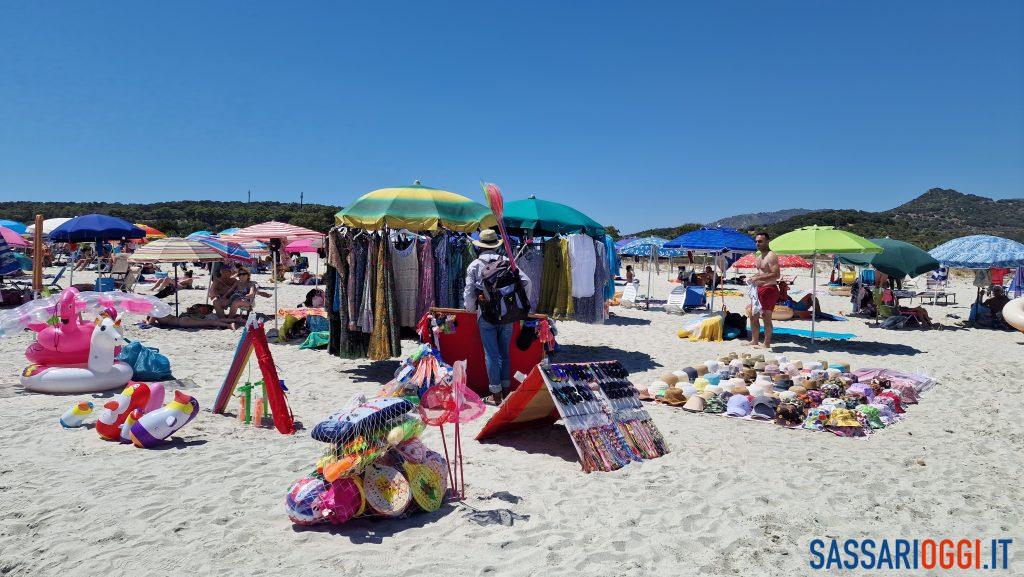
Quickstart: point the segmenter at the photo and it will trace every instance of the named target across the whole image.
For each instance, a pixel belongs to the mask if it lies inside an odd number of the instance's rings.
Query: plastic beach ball
[[[303,478],[293,483],[288,492],[285,503],[287,513],[290,520],[296,525],[313,525],[320,521],[313,506],[315,500],[325,491],[326,487],[322,480],[314,478]]]

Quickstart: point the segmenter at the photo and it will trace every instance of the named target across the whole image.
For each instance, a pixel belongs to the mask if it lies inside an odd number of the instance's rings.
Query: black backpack
[[[484,319],[493,324],[506,324],[526,320],[530,312],[530,303],[518,271],[513,269],[510,262],[507,258],[500,258],[486,263],[481,274],[481,282],[484,299],[480,304],[481,314]]]

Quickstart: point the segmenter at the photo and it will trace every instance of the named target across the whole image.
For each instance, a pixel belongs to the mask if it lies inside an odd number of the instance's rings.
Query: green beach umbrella
[[[538,199],[533,195],[526,199],[504,203],[504,223],[508,228],[529,231],[538,236],[552,236],[558,234],[584,233],[598,238],[606,234],[603,226],[578,210],[563,204]]]
[[[940,268],[940,263],[927,252],[909,243],[885,237],[868,239],[873,243],[883,248],[883,253],[867,253],[857,254],[843,253],[837,254],[840,261],[849,264],[861,266],[870,266],[879,271],[894,278],[913,277]]]
[[[385,226],[395,229],[405,228],[414,232],[432,231],[444,228],[459,232],[471,232],[477,229],[495,226],[497,222],[490,209],[463,196],[448,191],[422,186],[418,181],[412,186],[379,189],[366,194],[335,215],[336,224],[377,231]]]
[[[882,247],[858,235],[832,227],[808,226],[782,235],[770,242],[770,250],[778,254],[787,254],[810,255],[815,257],[819,254],[836,254],[851,253],[855,254],[872,253],[882,253]],[[816,297],[816,266],[812,266],[812,344],[815,339],[816,311],[814,304]]]

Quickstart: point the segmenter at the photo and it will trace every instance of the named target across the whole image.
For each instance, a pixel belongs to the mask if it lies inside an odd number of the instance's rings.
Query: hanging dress
[[[392,264],[393,277],[399,325],[403,327],[415,328],[418,319],[416,316],[420,281],[417,257],[417,240],[412,240],[406,247],[401,249],[393,242],[389,242],[389,247]]]

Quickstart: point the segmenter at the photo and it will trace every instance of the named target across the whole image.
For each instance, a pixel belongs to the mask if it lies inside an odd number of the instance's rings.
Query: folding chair
[[[115,280],[115,285],[119,284],[123,284],[130,270],[130,266],[127,254],[117,254],[108,275]]]
[[[141,275],[141,267],[131,266],[121,281],[119,282],[115,279],[115,287],[125,292],[132,292],[135,285]]]
[[[710,310],[708,304],[705,286],[691,285],[686,287],[686,292],[683,304],[683,310],[689,312],[697,309],[704,308]]]

